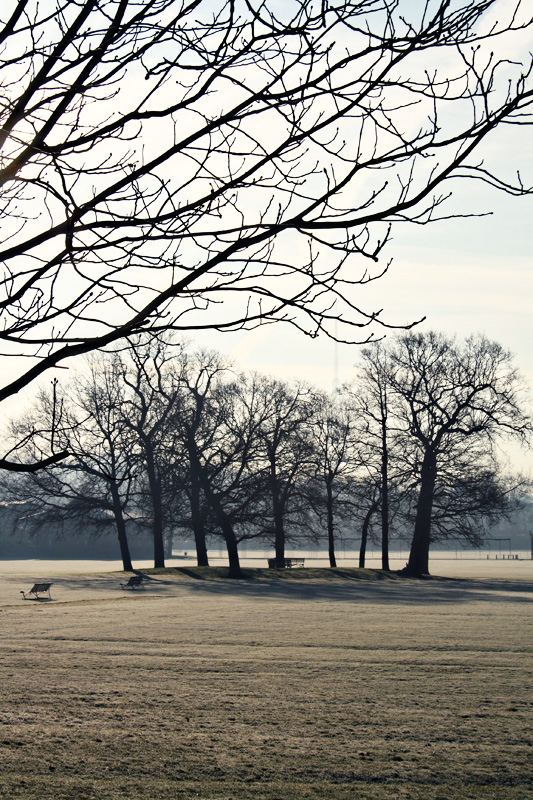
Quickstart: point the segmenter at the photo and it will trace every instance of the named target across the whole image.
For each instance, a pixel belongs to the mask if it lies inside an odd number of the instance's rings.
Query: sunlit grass
[[[11,800],[190,800],[526,800],[533,797],[531,775],[533,699],[528,688],[531,674],[533,631],[530,584],[443,580],[413,581],[371,570],[245,570],[245,581],[226,580],[227,568],[145,570],[163,583],[167,594],[117,591],[98,600],[4,606],[0,675],[4,689],[0,736],[0,797]]]

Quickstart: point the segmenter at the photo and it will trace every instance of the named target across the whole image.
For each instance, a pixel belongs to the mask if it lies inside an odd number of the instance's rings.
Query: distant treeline
[[[91,355],[67,384],[54,381],[50,389],[41,391],[30,411],[12,424],[12,435],[19,461],[33,462],[64,451],[69,454],[58,463],[31,473],[12,473],[4,480],[3,499],[19,530],[31,536],[55,528],[84,538],[114,528],[125,570],[132,568],[132,537],[149,528],[155,566],[165,566],[166,543],[176,531],[193,536],[199,565],[208,565],[208,544],[222,536],[228,553],[231,576],[240,576],[239,543],[251,540],[272,548],[281,567],[287,547],[326,547],[332,567],[345,536],[360,538],[359,566],[363,566],[369,541],[380,548],[383,569],[389,569],[389,541],[402,536],[411,544],[407,572],[427,574],[430,543],[455,541],[474,547],[481,545],[493,526],[512,515],[528,492],[528,481],[504,470],[498,458],[498,443],[507,436],[526,442],[532,423],[524,409],[523,384],[507,350],[479,335],[460,343],[436,332],[403,335],[362,348],[353,381],[331,396],[299,381],[287,381],[238,369],[217,352],[193,348],[168,336],[134,337],[112,351]]]

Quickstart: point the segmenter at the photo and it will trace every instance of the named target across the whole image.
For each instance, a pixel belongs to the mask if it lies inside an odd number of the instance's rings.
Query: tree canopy
[[[313,337],[324,330],[345,340],[367,339],[386,319],[379,309],[363,309],[356,289],[388,268],[382,259],[392,224],[409,221],[422,225],[445,214],[449,179],[474,177],[515,195],[530,191],[519,175],[511,184],[475,157],[478,146],[500,125],[531,124],[531,55],[521,56],[521,43],[532,22],[524,1],[509,9],[497,0],[429,0],[420,4],[393,0],[302,0],[281,4],[263,0],[214,4],[206,0],[5,0],[0,25],[0,205],[2,212],[0,331],[4,356],[19,356],[19,374],[0,388],[1,402],[65,359],[144,330],[231,330],[284,319]]]

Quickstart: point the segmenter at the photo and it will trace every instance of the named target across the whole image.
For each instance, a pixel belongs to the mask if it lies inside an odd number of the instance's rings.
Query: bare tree
[[[362,362],[356,384],[343,390],[349,395],[359,420],[360,439],[366,450],[367,479],[364,484],[368,486],[373,483],[369,478],[373,474],[375,487],[371,492],[372,500],[365,516],[360,558],[364,563],[364,552],[366,548],[366,537],[371,516],[379,509],[381,517],[381,543],[382,569],[389,570],[389,523],[390,519],[389,504],[389,469],[391,438],[389,415],[387,356],[386,346],[378,342],[362,350]]]
[[[508,520],[521,507],[520,494],[522,487],[529,483],[524,476],[507,474],[496,460],[482,453],[479,459],[472,460],[472,452],[466,452],[466,457],[461,465],[455,463],[455,469],[448,473],[445,469],[441,470],[436,482],[432,516],[431,541],[453,540],[472,547],[479,547],[486,543],[488,531],[503,520]]]
[[[129,507],[135,480],[135,444],[122,415],[122,406],[125,396],[124,388],[110,362],[102,357],[90,357],[88,376],[78,376],[70,393],[69,412],[66,419],[69,451],[75,456],[76,465],[94,485],[92,491],[92,497],[107,499],[115,521],[124,570],[133,570],[126,528],[126,511]],[[104,482],[105,492],[100,491],[98,485]]]
[[[315,393],[312,402],[312,420],[309,433],[312,448],[310,458],[311,479],[308,489],[308,498],[311,505],[317,513],[320,521],[324,521],[327,534],[329,563],[331,567],[336,567],[335,545],[340,523],[345,523],[354,515],[353,496],[357,482],[356,478],[360,465],[359,438],[356,426],[356,420],[351,408],[324,393]]]
[[[171,507],[164,489],[170,490],[168,448],[168,444],[174,411],[179,401],[179,391],[172,364],[179,358],[180,345],[173,345],[168,336],[149,336],[140,338],[129,339],[127,347],[111,354],[111,367],[116,373],[118,378],[127,388],[120,411],[123,424],[133,433],[146,487],[138,485],[138,490],[147,500],[154,547],[154,564],[156,568],[165,566],[165,550],[164,535],[170,524],[169,513]]]
[[[360,565],[364,565],[367,536],[372,527],[371,523],[374,515],[380,513],[380,527],[381,565],[383,570],[390,570],[389,553],[392,522],[398,515],[405,503],[403,496],[417,470],[406,457],[410,446],[410,441],[395,414],[395,405],[391,397],[394,393],[390,384],[389,345],[382,342],[376,342],[362,349],[356,380],[343,388],[343,393],[353,407],[353,413],[357,416],[359,437],[363,466],[357,491],[360,503],[364,497],[364,510],[363,531],[360,555]]]
[[[363,510],[361,530],[361,539],[360,543],[358,565],[361,569],[365,568],[366,558],[369,536],[372,530],[372,521],[374,516],[380,509],[380,485],[374,480],[368,479],[362,480],[357,487],[359,491],[358,493],[361,499],[359,503]]]
[[[187,414],[186,400],[174,420],[177,433],[188,453],[192,475],[205,498],[215,524],[211,532],[224,536],[229,562],[229,577],[242,578],[238,549],[239,542],[256,537],[263,531],[260,522],[264,517],[265,469],[262,454],[260,431],[261,413],[261,399],[257,377],[238,376],[232,380],[221,380],[224,371],[219,358],[212,354],[209,362],[202,367],[203,377],[196,377],[182,386],[184,392],[192,395],[191,414]]]
[[[286,542],[290,533],[296,531],[301,521],[304,499],[304,484],[311,467],[312,446],[310,437],[313,409],[311,388],[306,385],[296,382],[290,383],[267,377],[258,378],[262,402],[261,419],[259,433],[262,443],[263,456],[268,472],[266,490],[268,497],[268,508],[265,524],[265,531],[274,545],[277,568],[284,568]]]
[[[454,483],[453,493],[456,497],[461,488],[468,490],[466,496],[470,502],[485,496],[485,502],[497,489],[493,471],[487,469],[487,461],[500,438],[515,437],[523,441],[531,434],[531,421],[524,411],[523,387],[520,376],[513,366],[511,354],[498,344],[480,336],[470,337],[461,345],[441,334],[431,332],[423,334],[411,334],[400,337],[389,350],[389,383],[397,400],[396,415],[403,420],[405,430],[415,444],[418,455],[419,482],[413,537],[406,573],[416,575],[428,574],[429,568],[429,552],[436,497],[441,493],[441,511],[450,492],[444,492],[444,483],[438,484],[439,476],[452,476]],[[476,468],[485,475],[485,490],[472,475]],[[491,506],[487,501],[487,514]]]
[[[133,570],[126,528],[134,479],[134,444],[121,415],[125,392],[107,357],[91,357],[86,366],[63,391],[59,400],[56,380],[50,393],[42,391],[31,410],[14,423],[14,437],[18,442],[26,440],[31,452],[24,454],[37,463],[46,448],[54,449],[51,437],[71,454],[69,459],[28,474],[19,475],[4,484],[4,495],[19,502],[28,527],[39,530],[47,526],[73,520],[94,531],[109,529],[111,522],[115,524],[124,570]]]
[[[282,319],[314,337],[321,331],[334,335],[333,319],[341,320],[340,339],[367,339],[374,324],[386,324],[378,309],[361,309],[356,288],[386,271],[380,260],[392,224],[409,221],[420,224],[449,215],[443,205],[451,178],[476,178],[513,195],[530,192],[519,176],[514,183],[494,175],[475,153],[498,126],[531,124],[531,56],[521,57],[519,44],[532,23],[528,3],[519,1],[497,22],[498,0],[430,0],[416,4],[403,0],[303,0],[295,4],[229,0],[215,8],[209,0],[6,0],[1,24],[0,187],[3,233],[0,309],[3,354],[20,357],[19,372],[0,389],[1,402],[62,361],[147,329],[228,330]],[[36,468],[3,458],[3,469]],[[61,458],[63,453],[51,453],[43,461]]]
[[[201,464],[200,453],[207,453],[217,428],[217,417],[213,414],[212,397],[220,381],[231,377],[230,364],[216,351],[198,350],[191,353],[189,349],[183,348],[175,368],[175,378],[179,393],[179,402],[175,409],[172,417],[171,434],[172,465],[171,472],[174,482],[179,484],[178,490],[182,490],[187,494],[190,513],[190,523],[194,537],[198,566],[205,566],[209,565],[206,535],[206,518],[208,510],[202,489],[199,468]],[[180,454],[185,455],[182,460]]]

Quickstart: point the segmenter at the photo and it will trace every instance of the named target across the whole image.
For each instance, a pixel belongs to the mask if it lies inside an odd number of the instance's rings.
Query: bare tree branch
[[[0,293],[0,338],[5,356],[18,357],[19,374],[0,390],[1,402],[62,361],[144,331],[236,330],[282,320],[312,337],[323,333],[347,341],[369,341],[390,324],[381,309],[362,309],[357,288],[383,273],[382,260],[391,225],[405,221],[421,225],[452,215],[444,209],[452,179],[475,178],[511,195],[532,193],[520,174],[514,182],[493,173],[492,165],[470,160],[498,127],[532,124],[532,57],[519,49],[533,23],[524,1],[495,23],[499,0],[437,0],[419,5],[400,0],[309,0],[281,5],[264,0],[229,0],[216,10],[208,0],[58,0],[49,3],[6,0],[5,21],[0,22],[0,210],[2,221]]]

